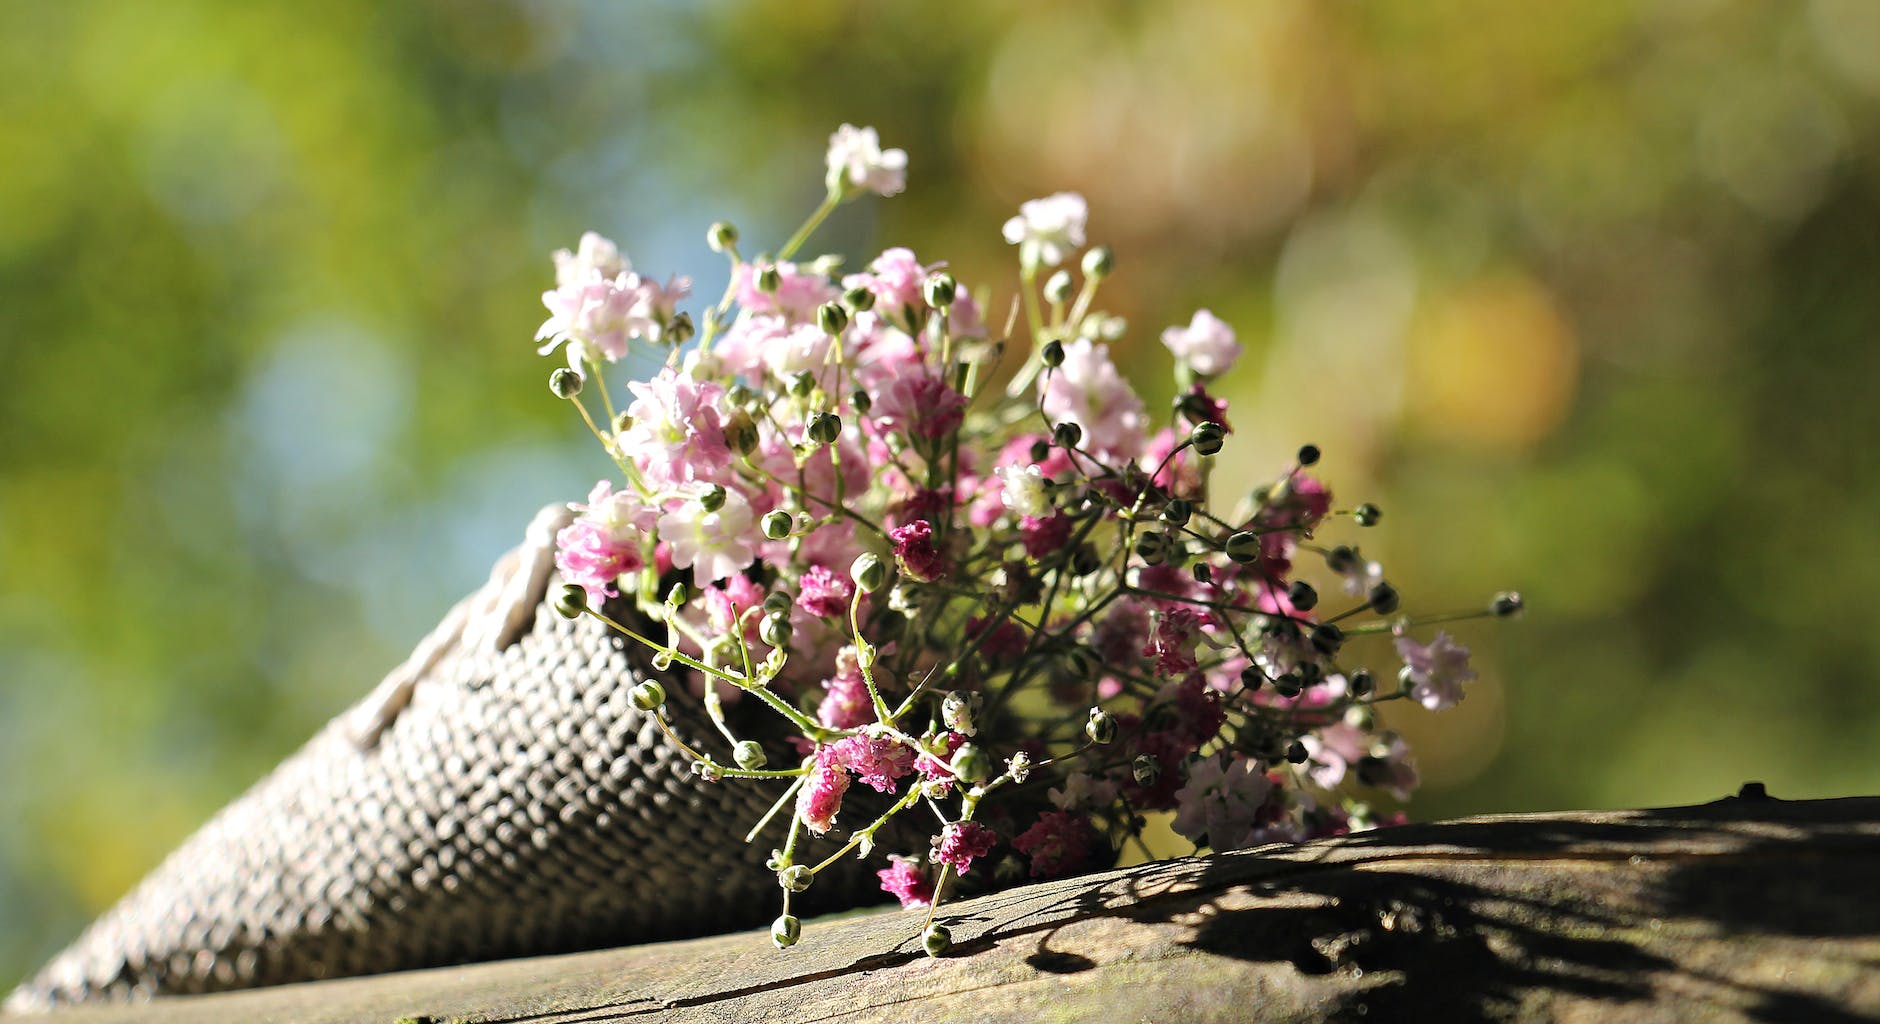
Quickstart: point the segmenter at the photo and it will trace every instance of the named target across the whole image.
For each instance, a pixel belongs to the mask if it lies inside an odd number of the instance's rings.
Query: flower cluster
[[[1167,414],[1153,413],[1112,358],[1127,326],[1094,304],[1114,258],[1087,243],[1087,204],[1068,192],[1025,203],[1002,231],[1018,253],[1019,336],[1000,337],[982,315],[988,299],[907,248],[890,248],[845,274],[837,257],[799,255],[828,213],[863,194],[895,195],[905,187],[906,154],[881,148],[875,130],[844,125],[829,141],[824,204],[776,251],[745,257],[731,225],[714,224],[707,239],[729,262],[732,283],[698,328],[676,305],[689,291],[682,277],[661,285],[637,275],[612,243],[592,234],[556,256],[557,288],[545,295],[544,353],[563,347],[568,365],[551,376],[553,392],[576,406],[620,474],[597,484],[558,538],[563,613],[593,615],[650,650],[654,667],[690,670],[730,757],[694,749],[669,728],[660,684],[642,683],[633,694],[710,782],[777,784],[775,867],[786,908],[773,933],[781,946],[798,939],[788,899],[844,856],[907,839],[902,813],[924,803],[942,817],[928,844],[887,853],[880,884],[906,906],[929,908],[928,950],[947,945],[931,911],[954,886],[1100,869],[1160,811],[1192,842],[1221,852],[1383,824],[1369,793],[1407,798],[1418,778],[1405,741],[1383,727],[1378,706],[1398,699],[1439,711],[1464,698],[1469,652],[1444,633],[1417,639],[1420,624],[1520,610],[1512,593],[1475,612],[1411,620],[1379,565],[1351,546],[1316,539],[1336,520],[1369,527],[1381,514],[1373,504],[1340,509],[1309,445],[1248,497],[1225,501],[1210,490],[1210,472],[1233,431],[1214,383],[1242,353],[1232,327],[1204,309],[1159,335],[1174,361],[1178,397]],[[769,705],[801,759],[772,767],[776,736],[738,736],[723,709],[727,694]],[[656,374],[626,384],[619,407],[601,372],[636,339],[667,353]],[[1353,649],[1372,635],[1392,636],[1402,667],[1395,685],[1380,685]],[[1310,576],[1344,591],[1326,609]]]

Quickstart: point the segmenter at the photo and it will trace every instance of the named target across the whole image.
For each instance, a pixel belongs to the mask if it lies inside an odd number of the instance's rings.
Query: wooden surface
[[[894,911],[810,925],[799,946],[780,954],[758,933],[61,1013],[45,1020],[64,1024],[328,1022],[392,1023],[402,1017],[495,1024],[573,1024],[677,1022],[1228,1021],[1880,1021],[1880,797],[1808,802],[1735,797],[1704,806],[1659,810],[1497,816],[1399,828],[1303,845],[1165,862],[1010,891],[944,908],[957,942],[948,958],[931,960],[918,949],[919,914]]]

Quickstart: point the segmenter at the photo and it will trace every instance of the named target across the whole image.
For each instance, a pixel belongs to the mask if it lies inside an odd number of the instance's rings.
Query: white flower
[[[544,293],[543,302],[550,315],[537,331],[538,352],[545,355],[564,345],[569,366],[585,377],[587,364],[604,360],[611,362],[624,357],[633,337],[659,341],[674,316],[676,303],[690,292],[690,280],[676,275],[663,286],[632,271],[630,263],[612,242],[592,231],[583,235],[576,251],[560,250],[555,253],[557,289]]]
[[[1478,678],[1469,665],[1469,649],[1456,643],[1445,633],[1439,631],[1429,645],[1422,645],[1407,637],[1396,637],[1395,644],[1405,664],[1399,675],[1410,687],[1410,697],[1430,710],[1443,710],[1454,706],[1463,699],[1463,683]]]
[[[1043,413],[1054,423],[1073,422],[1082,429],[1086,448],[1121,459],[1133,459],[1140,453],[1145,441],[1143,434],[1145,422],[1142,403],[1110,359],[1107,348],[1082,337],[1065,346],[1062,364],[1041,380]]]
[[[1036,465],[1018,466],[998,467],[995,471],[1002,483],[1001,498],[1008,509],[1022,516],[1043,518],[1051,515],[1052,507],[1046,490],[1043,469]]]
[[[1218,755],[1194,762],[1188,769],[1188,780],[1176,794],[1178,810],[1171,827],[1194,843],[1205,841],[1214,850],[1223,852],[1243,848],[1271,840],[1256,823],[1262,808],[1272,793],[1273,784],[1253,761],[1237,754],[1225,767]]]
[[[1088,210],[1086,201],[1080,194],[1066,192],[1022,203],[1019,215],[1008,220],[1003,227],[1003,235],[1008,243],[1021,245],[1021,260],[1033,265],[1056,266],[1063,262],[1071,251],[1084,245]]]
[[[658,518],[658,536],[669,544],[674,568],[693,568],[695,580],[701,584],[727,578],[752,564],[756,556],[751,543],[753,536],[753,511],[747,499],[737,490],[727,490],[724,504],[715,511],[706,511],[698,500],[685,500]]]
[[[883,196],[892,196],[905,189],[907,154],[901,149],[881,150],[877,131],[872,127],[859,128],[844,123],[830,138],[826,159],[828,188],[838,192],[856,188],[875,192]]]
[[[1214,376],[1229,370],[1242,352],[1232,328],[1205,309],[1196,311],[1188,327],[1169,327],[1161,334],[1162,343],[1195,373],[1204,376]]]
[[[558,287],[581,284],[596,280],[612,279],[632,271],[630,262],[612,241],[593,231],[583,233],[575,252],[564,249],[558,250],[552,255],[556,266]]]

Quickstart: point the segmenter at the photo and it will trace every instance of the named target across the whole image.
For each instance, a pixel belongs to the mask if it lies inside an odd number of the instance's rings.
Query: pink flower
[[[862,782],[879,792],[885,793],[894,792],[896,780],[914,771],[915,752],[892,738],[859,734],[844,739],[828,748],[834,762],[855,773]]]
[[[1194,670],[1198,664],[1196,656],[1196,637],[1205,618],[1191,606],[1176,604],[1154,613],[1155,629],[1140,653],[1144,657],[1154,660],[1158,672],[1167,676],[1180,677]]]
[[[1241,348],[1232,329],[1206,309],[1196,311],[1188,327],[1168,327],[1161,335],[1162,343],[1197,375],[1211,376],[1226,372],[1240,356]]]
[[[1300,737],[1300,741],[1307,751],[1306,775],[1316,785],[1325,789],[1335,788],[1343,781],[1348,771],[1366,756],[1370,743],[1370,737],[1365,731],[1343,721],[1338,721]]]
[[[845,793],[850,783],[850,774],[836,763],[827,747],[819,751],[809,779],[799,792],[796,811],[798,816],[814,834],[824,835],[833,827]]]
[[[1176,831],[1197,844],[1204,842],[1218,852],[1240,849],[1253,844],[1263,825],[1270,823],[1263,812],[1274,789],[1274,783],[1249,759],[1238,754],[1226,765],[1218,754],[1190,765],[1188,781],[1175,796],[1179,810],[1172,825]]]
[[[875,297],[875,309],[882,315],[912,327],[925,318],[926,307],[922,289],[932,268],[922,267],[911,250],[904,248],[890,248],[870,263],[866,272],[846,276],[842,281],[845,288],[865,288]]]
[[[852,189],[871,191],[886,197],[897,194],[905,188],[907,155],[902,149],[881,150],[877,131],[871,127],[858,128],[845,123],[831,136],[826,156],[826,184],[833,192],[840,193]]]
[[[900,433],[911,438],[936,439],[945,437],[958,429],[963,421],[966,404],[964,397],[923,366],[915,372],[893,378],[876,394],[870,415],[877,429],[883,433]]]
[[[1022,203],[1019,213],[1004,224],[1002,233],[1007,243],[1021,245],[1021,260],[1032,265],[1055,266],[1063,262],[1070,252],[1084,245],[1088,206],[1080,194],[1064,192]]]
[[[590,605],[598,607],[606,597],[616,596],[614,584],[620,575],[641,569],[644,565],[641,548],[647,512],[630,493],[612,494],[611,482],[602,480],[592,489],[586,505],[570,504],[580,515],[557,534],[556,566],[565,582],[581,586],[586,591]]]
[[[960,733],[949,731],[939,735],[938,746],[942,751],[937,757],[933,754],[921,754],[914,767],[924,780],[938,783],[943,791],[949,790],[955,777],[950,767],[951,758],[958,748],[965,743],[966,737]],[[933,746],[933,742],[923,739],[923,746]]]
[[[832,729],[847,729],[859,727],[873,720],[874,716],[872,701],[855,661],[852,648],[844,648],[845,657],[838,653],[836,674],[824,681],[825,695],[817,710],[818,722]]]
[[[1013,839],[1012,846],[1030,858],[1030,873],[1031,877],[1056,878],[1072,874],[1090,865],[1092,855],[1103,842],[1085,815],[1062,811],[1046,811],[1033,825]]]
[[[986,826],[973,822],[954,822],[946,825],[935,841],[935,859],[941,863],[952,865],[961,876],[969,871],[974,860],[990,853],[997,841],[997,835]]]
[[[915,580],[929,582],[946,576],[946,563],[934,543],[932,526],[927,520],[917,519],[889,531],[889,537],[893,544],[895,556],[903,571]]]
[[[799,581],[799,592],[796,605],[810,615],[821,618],[839,617],[847,613],[854,591],[853,584],[847,574],[838,572],[818,563],[805,571]]]
[[[1067,543],[1072,532],[1073,521],[1068,515],[1059,513],[1043,518],[1027,516],[1020,518],[1019,531],[1028,555],[1035,559],[1043,558],[1060,549]]]
[[[584,376],[589,362],[618,360],[626,354],[629,341],[636,336],[658,341],[672,318],[677,301],[689,294],[690,281],[676,276],[664,286],[632,272],[630,264],[609,240],[590,231],[583,235],[577,253],[561,250],[554,254],[557,270],[557,289],[543,294],[543,302],[550,314],[536,334],[541,355],[566,344],[568,364]]]
[[[931,904],[934,896],[933,882],[915,859],[890,854],[890,867],[876,871],[883,890],[896,896],[904,909],[924,907]]]
[[[734,622],[760,606],[766,595],[765,589],[743,573],[733,573],[725,578],[722,583],[704,588],[702,595],[708,619],[713,628],[721,633],[729,633],[734,627]],[[757,616],[749,616],[746,620],[745,629],[747,640],[755,639]]]
[[[1443,710],[1453,707],[1463,699],[1463,683],[1478,678],[1469,665],[1470,650],[1454,642],[1446,633],[1439,631],[1429,645],[1422,645],[1407,637],[1397,637],[1394,644],[1405,663],[1401,676],[1410,686],[1410,696],[1431,711]]]
[[[779,314],[794,322],[812,321],[819,305],[837,299],[840,293],[824,276],[786,261],[772,264],[745,263],[737,271],[737,300],[742,309],[753,314]],[[779,285],[775,293],[766,293],[758,288],[756,278],[759,271],[773,265],[779,274]]]
[[[730,464],[731,455],[724,433],[719,408],[724,398],[724,388],[712,381],[698,382],[668,366],[648,381],[628,383],[629,390],[637,397],[626,409],[633,424],[617,438],[621,450],[634,459],[650,480],[660,483],[678,483],[709,479]]]
[[[1143,450],[1145,422],[1142,403],[1110,359],[1107,347],[1079,337],[1064,347],[1063,363],[1041,378],[1043,414],[1054,423],[1073,422],[1083,430],[1083,448],[1117,459],[1132,459]]]
[[[1028,636],[1018,624],[1007,619],[998,623],[990,635],[980,644],[979,652],[983,660],[994,666],[1009,666],[1022,654],[1028,643]],[[984,617],[974,616],[967,621],[963,634],[969,641],[977,639],[986,628],[987,622]]]
[[[706,511],[702,503],[694,498],[677,502],[658,521],[659,536],[670,546],[673,567],[692,568],[694,578],[699,584],[724,579],[750,566],[755,561],[753,515],[749,501],[738,490],[728,490],[723,505],[715,511]]]

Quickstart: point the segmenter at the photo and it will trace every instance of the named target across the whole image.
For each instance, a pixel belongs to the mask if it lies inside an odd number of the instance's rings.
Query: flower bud
[[[1308,611],[1314,608],[1318,602],[1318,595],[1316,590],[1308,583],[1302,580],[1296,580],[1290,586],[1287,594],[1288,602],[1298,611]]]
[[[1087,542],[1078,547],[1071,557],[1071,568],[1074,575],[1081,576],[1087,576],[1101,568],[1103,564],[1103,560],[1093,544]]]
[[[774,648],[787,647],[793,635],[793,626],[788,615],[773,613],[762,618],[759,628],[759,637],[766,644]]]
[[[848,324],[849,320],[848,312],[840,303],[828,302],[819,306],[817,312],[817,322],[822,331],[832,336],[841,334]]]
[[[1289,672],[1281,675],[1274,679],[1275,692],[1286,698],[1298,697],[1303,691],[1305,683],[1297,673]]]
[[[1135,540],[1134,551],[1146,564],[1157,565],[1166,560],[1170,547],[1168,535],[1157,531],[1147,531],[1140,534]]]
[[[951,763],[955,776],[962,781],[969,783],[980,783],[991,777],[993,769],[993,762],[977,745],[969,742],[961,745],[954,753]]]
[[[1303,446],[1298,450],[1297,457],[1298,464],[1302,467],[1308,467],[1314,465],[1320,460],[1321,452],[1317,445],[1308,444]]]
[[[651,712],[662,706],[666,700],[666,693],[663,686],[656,681],[648,680],[635,685],[630,691],[630,699],[634,706],[643,712]]]
[[[1065,350],[1061,341],[1054,339],[1045,344],[1040,352],[1041,362],[1047,367],[1057,367],[1061,365],[1065,357]]]
[[[1056,446],[1067,449],[1074,448],[1081,442],[1083,435],[1082,427],[1074,422],[1068,422],[1057,423],[1053,430],[1053,442]]]
[[[812,440],[825,445],[834,443],[840,436],[843,426],[841,418],[833,413],[825,412],[818,414],[811,419],[808,429],[808,434]]]
[[[1258,690],[1266,681],[1265,673],[1259,667],[1250,666],[1240,671],[1240,681],[1243,687],[1250,692]]]
[[[689,592],[683,581],[673,583],[665,599],[666,606],[670,608],[679,608],[686,604],[690,598]]]
[[[787,867],[779,872],[779,881],[781,886],[791,892],[800,892],[809,888],[813,882],[814,876],[810,868],[800,864]]]
[[[1381,582],[1371,588],[1368,597],[1368,602],[1370,607],[1379,614],[1387,615],[1396,611],[1400,603],[1399,595],[1395,588],[1387,582]]]
[[[1253,562],[1260,556],[1261,540],[1257,534],[1242,530],[1230,536],[1224,544],[1224,550],[1230,559],[1240,564],[1247,564]]]
[[[1220,425],[1211,421],[1203,421],[1192,428],[1189,439],[1198,453],[1205,456],[1216,455],[1224,446],[1225,432]]]
[[[1517,616],[1524,610],[1525,605],[1524,600],[1519,593],[1510,591],[1496,595],[1490,607],[1491,613],[1497,617],[1506,618]]]
[[[1327,655],[1335,654],[1343,644],[1345,637],[1343,631],[1337,625],[1330,623],[1322,623],[1313,628],[1310,635],[1310,641],[1316,650]]]
[[[1178,526],[1184,525],[1192,518],[1193,506],[1189,500],[1177,498],[1167,502],[1162,511],[1162,518],[1171,525]]]
[[[1356,550],[1348,546],[1340,545],[1333,548],[1325,554],[1325,560],[1328,567],[1333,571],[1342,575],[1356,571],[1359,565],[1359,559]]]
[[[563,617],[571,619],[578,618],[587,607],[587,593],[582,586],[565,583],[555,603],[555,608]]]
[[[1213,573],[1212,568],[1207,562],[1196,562],[1192,568],[1193,577],[1197,583],[1205,586],[1213,583]]]
[[[866,390],[856,387],[849,396],[850,407],[858,414],[867,415],[872,408],[872,398]]]
[[[926,280],[923,287],[923,295],[928,305],[933,309],[940,310],[951,306],[955,300],[958,288],[957,283],[951,274],[942,271],[931,274]]]
[[[557,397],[565,400],[574,398],[581,393],[584,382],[580,374],[567,366],[552,371],[549,380],[549,386],[552,393]]]
[[[787,948],[797,943],[800,937],[801,929],[800,919],[793,915],[786,914],[776,919],[773,924],[771,933],[773,944],[780,949]]]
[[[984,697],[978,693],[963,691],[955,691],[948,694],[942,703],[941,712],[942,721],[947,729],[968,736],[977,735],[977,718],[984,705]]]
[[[1033,762],[1030,754],[1022,750],[1012,755],[1007,762],[1007,771],[1015,783],[1021,785],[1027,782],[1033,767]]]
[[[1294,740],[1287,749],[1286,756],[1287,761],[1293,764],[1301,764],[1308,760],[1309,753],[1302,741]]]
[[[760,744],[751,740],[738,741],[733,750],[734,761],[740,768],[753,771],[763,768],[767,762],[767,755]]]
[[[723,508],[728,496],[727,490],[721,485],[713,483],[708,485],[699,495],[698,500],[701,508],[707,512],[715,512]]]
[[[710,226],[707,233],[707,240],[709,248],[716,253],[721,253],[736,246],[740,236],[735,226],[727,222],[717,221]]]
[[[1088,738],[1094,743],[1101,745],[1111,743],[1116,737],[1118,727],[1114,716],[1100,708],[1091,708],[1084,730]]]
[[[952,943],[952,937],[950,931],[946,926],[936,923],[928,927],[923,936],[923,948],[930,957],[939,958],[950,950]]]
[[[1060,269],[1054,273],[1047,280],[1044,286],[1044,294],[1046,299],[1053,303],[1062,303],[1070,299],[1073,289],[1072,279],[1068,271]]]
[[[791,374],[787,382],[788,394],[799,399],[808,397],[814,390],[816,386],[816,378],[810,373],[806,371]]]
[[[1050,456],[1050,443],[1041,439],[1032,442],[1028,452],[1033,463],[1042,463]]]
[[[673,345],[681,345],[690,340],[697,332],[692,318],[689,312],[679,311],[666,326],[662,340]]]
[[[865,287],[857,286],[844,292],[841,300],[844,305],[856,312],[868,311],[874,306],[876,299],[874,293]]]
[[[1094,280],[1102,280],[1112,273],[1114,265],[1113,253],[1108,246],[1097,246],[1087,250],[1082,259],[1082,268],[1085,276]]]
[[[864,553],[853,562],[851,568],[851,579],[863,593],[872,593],[878,591],[888,583],[890,572],[888,567],[875,553]]]
[[[762,294],[773,295],[780,289],[781,279],[779,270],[773,265],[765,265],[757,271],[755,279],[756,286]]]
[[[1355,697],[1366,697],[1375,691],[1375,680],[1373,674],[1367,669],[1359,669],[1349,676],[1347,682],[1350,693]]]
[[[1146,787],[1154,787],[1162,776],[1162,765],[1159,759],[1153,755],[1147,754],[1141,754],[1133,759],[1131,767],[1132,776],[1139,785]]]
[[[1381,518],[1381,509],[1376,504],[1367,502],[1359,506],[1354,512],[1356,520],[1360,526],[1369,527],[1376,525]]]
[[[787,511],[780,509],[774,509],[763,516],[760,522],[762,533],[771,540],[782,540],[788,537],[794,524],[791,516]]]
[[[742,409],[736,409],[724,422],[723,430],[728,447],[742,455],[748,455],[757,448],[759,440],[758,430],[754,421],[750,414]]]
[[[766,613],[777,614],[789,611],[793,604],[793,600],[787,592],[779,590],[769,592],[762,603],[762,607]]]

